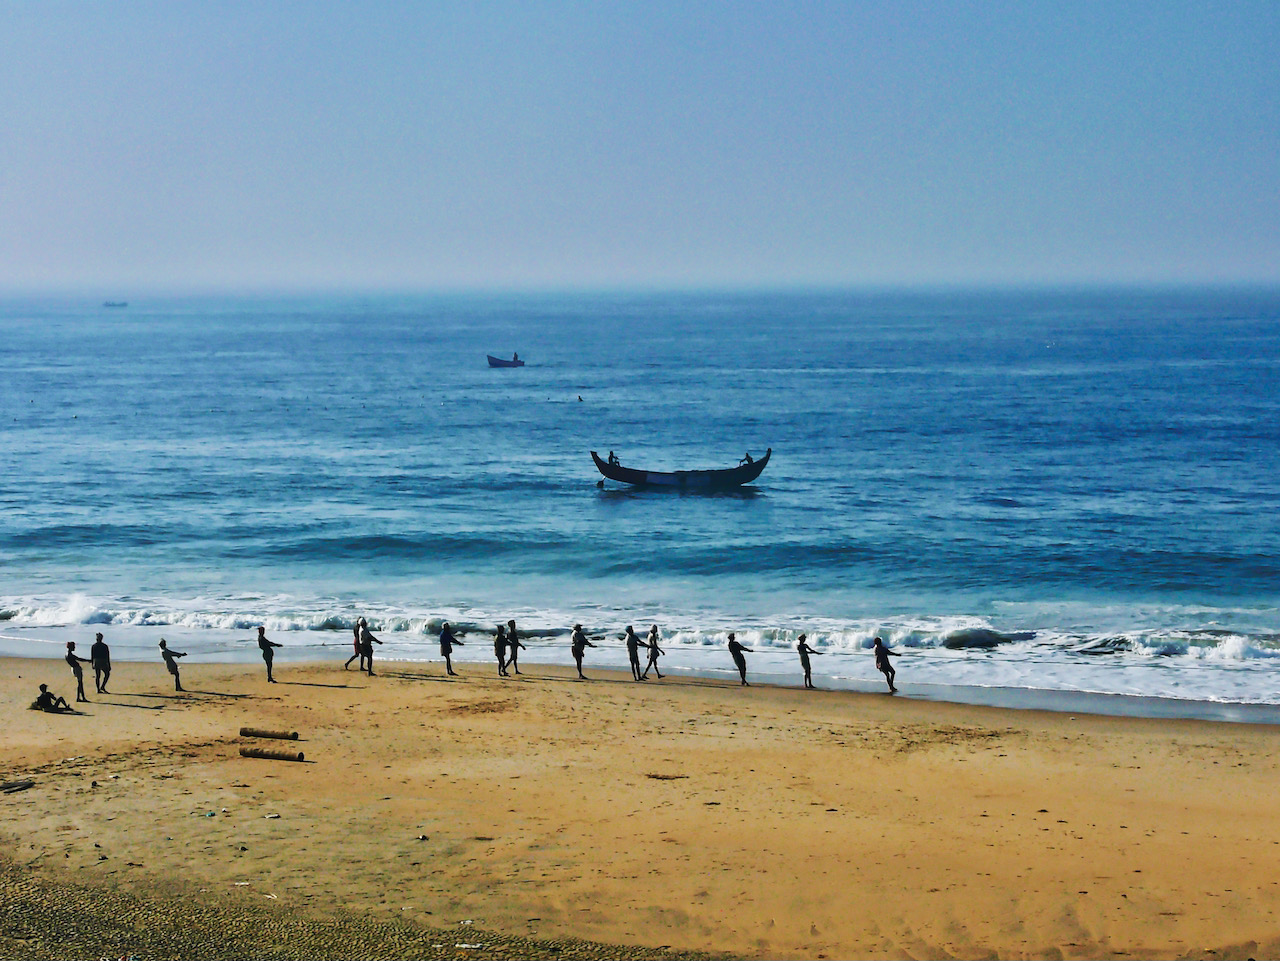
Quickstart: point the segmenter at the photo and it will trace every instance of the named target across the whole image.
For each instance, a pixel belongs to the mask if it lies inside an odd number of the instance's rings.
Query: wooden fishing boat
[[[491,368],[516,368],[525,366],[525,361],[518,359],[518,354],[514,354],[511,360],[499,358],[492,355],[487,355],[488,363]]]
[[[695,470],[667,472],[658,472],[625,467],[620,464],[612,464],[600,457],[595,450],[590,452],[597,468],[605,478],[637,486],[660,486],[699,490],[722,489],[736,487],[754,481],[763,471],[771,456],[771,447],[761,459],[727,469]]]

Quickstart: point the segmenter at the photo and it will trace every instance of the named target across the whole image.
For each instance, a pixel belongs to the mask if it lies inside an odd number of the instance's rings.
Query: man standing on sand
[[[881,637],[877,636],[873,642],[873,649],[877,669],[883,673],[888,684],[890,693],[896,693],[897,689],[894,683],[896,672],[889,660],[890,656],[901,656],[885,647]]]
[[[268,682],[275,683],[272,671],[273,667],[273,648],[281,647],[282,644],[270,641],[265,637],[265,626],[259,626],[257,629],[258,634],[256,639],[266,665],[267,677]]]
[[[457,676],[451,665],[451,656],[454,645],[463,646],[463,643],[454,636],[449,623],[445,621],[441,626],[439,637],[441,655],[445,660],[448,676]]]
[[[814,686],[811,680],[811,666],[809,658],[809,654],[816,654],[820,655],[823,653],[812,648],[807,644],[807,634],[801,634],[798,639],[797,648],[800,658],[804,674],[804,687],[812,690]]]
[[[88,699],[85,695],[83,684],[83,670],[80,666],[81,663],[90,663],[87,659],[80,657],[74,653],[75,649],[75,642],[67,642],[67,651],[65,659],[71,668],[77,684],[77,692],[76,699],[77,703],[83,702],[87,703]]]
[[[111,671],[111,665],[109,648],[105,641],[102,633],[97,633],[95,641],[91,647],[90,658],[95,674],[95,686],[98,693],[107,694],[107,685]]]
[[[728,648],[731,655],[740,674],[742,686],[749,686],[746,677],[746,663],[742,652],[753,653],[753,650],[745,647],[736,641],[735,633],[731,632],[728,635]]]
[[[632,624],[625,628],[624,639],[634,680],[639,681],[646,679],[642,676],[639,660],[638,650],[642,642],[634,632]]]
[[[494,652],[498,667],[498,675],[504,677],[509,676],[505,666],[507,646],[506,629],[504,625],[500,624],[497,627],[494,642]]]
[[[520,642],[517,632],[515,620],[512,619],[507,622],[506,642],[510,656],[506,666],[512,668],[516,674],[520,674],[517,663],[518,651],[521,649],[527,649],[525,645]]]
[[[586,647],[597,647],[588,640],[583,632],[581,623],[574,625],[571,637],[571,649],[577,668],[579,679],[587,679],[582,670],[583,658]]]
[[[348,670],[351,661],[359,659],[359,670],[363,671],[366,667],[364,656],[361,647],[360,624],[358,620],[353,627],[353,641],[354,653],[344,664],[344,670]]]
[[[658,669],[658,657],[666,654],[659,645],[659,629],[655,623],[649,631],[646,642],[648,653],[648,661],[640,679],[646,679],[651,667],[659,680],[663,677]]]
[[[373,671],[373,643],[383,644],[368,630],[365,618],[360,617],[357,626],[360,638],[360,652],[366,665],[366,672],[368,676],[376,676]]]
[[[176,658],[185,657],[186,653],[173,651],[168,649],[166,640],[162,638],[159,643],[159,647],[169,673],[173,676],[175,685],[175,691],[183,692],[185,688],[181,687],[179,672],[176,662]]]

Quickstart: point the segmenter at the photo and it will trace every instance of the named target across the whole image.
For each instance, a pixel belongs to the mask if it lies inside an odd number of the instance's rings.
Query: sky
[[[120,298],[140,290],[398,290],[1201,283],[1280,283],[1280,2],[1252,2],[963,2],[467,2],[0,2],[0,291],[69,290]]]

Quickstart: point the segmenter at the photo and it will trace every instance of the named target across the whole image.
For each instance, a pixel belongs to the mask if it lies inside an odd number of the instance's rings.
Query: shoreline
[[[267,684],[260,664],[183,664],[184,695],[175,693],[161,665],[117,663],[108,697],[91,694],[83,716],[53,716],[25,709],[39,681],[68,694],[47,660],[0,659],[0,692],[10,707],[0,776],[34,780],[31,789],[0,797],[0,830],[11,864],[27,865],[52,892],[88,890],[147,902],[160,891],[187,891],[208,932],[243,917],[309,918],[335,932],[352,916],[389,932],[477,930],[553,944],[565,939],[623,947],[634,956],[703,951],[743,957],[1254,957],[1280,955],[1280,887],[1274,879],[1274,825],[1280,816],[1280,732],[1270,726],[1012,710],[825,690],[813,691],[681,678],[636,684],[627,676],[594,668],[590,683],[540,663],[514,679],[469,674],[453,680],[415,664],[385,662],[374,679],[329,663],[277,663],[278,684]],[[304,764],[239,757],[242,725],[300,731],[301,742],[261,742],[306,751]]]

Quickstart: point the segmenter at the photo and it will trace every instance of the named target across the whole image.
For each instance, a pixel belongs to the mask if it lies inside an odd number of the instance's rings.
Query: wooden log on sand
[[[303,752],[283,751],[252,747],[241,747],[239,752],[242,757],[268,759],[300,762],[305,760]]]
[[[241,727],[239,732],[241,737],[251,737],[290,740],[299,740],[299,733],[295,731],[291,732],[278,731],[274,731],[249,727]]]

